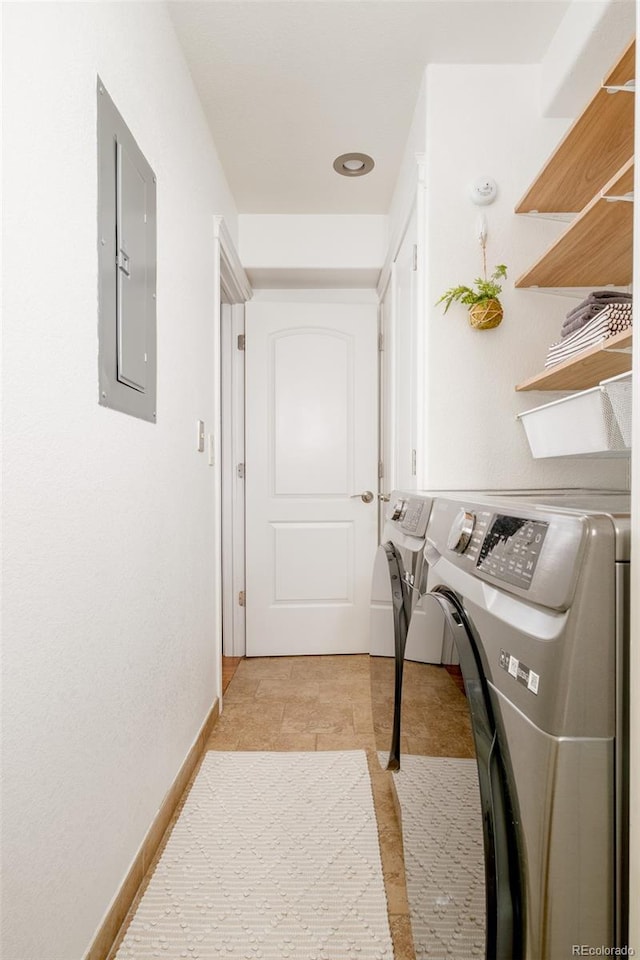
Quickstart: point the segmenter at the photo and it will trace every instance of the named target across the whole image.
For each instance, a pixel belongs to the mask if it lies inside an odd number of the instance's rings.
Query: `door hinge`
[[[240,462],[237,466],[236,471],[238,480],[239,479],[244,479],[245,477],[245,464]]]
[[[411,456],[411,470],[412,476],[417,476],[417,454],[415,449],[412,449]]]
[[[240,351],[244,351],[246,342],[245,334],[239,334],[237,338],[237,349]]]
[[[412,267],[413,271],[417,271],[418,259],[418,249],[417,244],[413,244],[413,256]]]
[[[382,461],[379,461],[378,466],[378,478],[381,479],[384,477],[384,465]]]
[[[244,590],[239,592],[238,597],[238,604],[241,608],[246,606],[246,594]]]
[[[379,332],[378,337],[378,351],[383,353],[384,349],[384,334]]]

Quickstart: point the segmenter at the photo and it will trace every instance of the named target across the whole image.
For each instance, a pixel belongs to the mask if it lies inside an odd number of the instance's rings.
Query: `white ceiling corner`
[[[539,63],[569,4],[567,0],[231,0],[177,0],[168,6],[240,213],[332,213],[355,214],[388,213],[425,66],[431,62],[465,63]],[[331,167],[336,156],[349,151],[367,153],[376,160],[373,173],[361,178],[340,178]]]

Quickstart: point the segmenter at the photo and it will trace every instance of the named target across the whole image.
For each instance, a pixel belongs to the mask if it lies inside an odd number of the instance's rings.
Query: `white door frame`
[[[232,358],[235,375],[232,379],[231,406],[226,416],[226,423],[230,425],[230,439],[222,421],[223,361],[230,359],[222,352],[233,335],[228,326],[243,322],[245,302],[251,299],[253,292],[223,217],[213,216],[214,247],[214,301],[216,308],[214,315],[214,428],[209,455],[216,467],[214,479],[214,506],[216,521],[216,556],[214,574],[215,630],[217,652],[217,698],[222,705],[222,665],[223,645],[232,649],[244,645],[244,636],[236,638],[236,630],[244,632],[244,619],[237,623],[235,617],[225,618],[223,631],[223,604],[230,594],[232,599],[236,594],[237,571],[244,570],[244,501],[242,489],[238,490],[234,484],[238,435],[242,438],[244,422],[243,410],[239,418],[232,402],[237,394],[238,366],[243,367],[243,358],[236,350]],[[223,473],[225,477],[225,502],[223,502]],[[232,636],[229,644],[226,636],[230,628]],[[230,523],[223,524],[223,517],[230,517]],[[226,588],[223,597],[223,579]],[[226,502],[231,493],[231,503]]]
[[[223,613],[222,630],[223,656],[243,656],[245,652],[245,608],[240,602],[240,595],[245,589],[245,489],[244,485],[245,407],[245,376],[244,351],[239,348],[239,338],[244,337],[245,321],[244,303],[232,304],[223,301],[221,316],[221,434],[222,510],[221,525],[222,547],[222,593]]]
[[[426,420],[425,406],[427,394],[425,388],[426,365],[424,324],[426,295],[425,291],[426,263],[426,159],[424,154],[416,152],[412,187],[408,191],[397,227],[391,239],[380,275],[377,290],[380,307],[380,324],[384,356],[380,357],[379,369],[381,478],[379,490],[383,494],[390,494],[397,482],[396,469],[397,446],[394,399],[395,395],[396,361],[393,354],[396,349],[395,282],[395,264],[414,214],[416,219],[416,296],[414,340],[416,348],[415,366],[413,372],[413,386],[416,394],[412,398],[413,418],[411,431],[416,460],[415,486],[419,489],[423,488]],[[384,503],[381,503],[380,522],[382,527],[384,513]]]

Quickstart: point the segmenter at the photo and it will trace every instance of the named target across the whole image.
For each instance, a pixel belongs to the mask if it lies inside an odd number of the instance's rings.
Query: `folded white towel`
[[[632,326],[632,313],[630,309],[625,309],[616,304],[605,308],[583,327],[550,346],[544,367],[550,367],[573,357],[581,353],[585,350]]]

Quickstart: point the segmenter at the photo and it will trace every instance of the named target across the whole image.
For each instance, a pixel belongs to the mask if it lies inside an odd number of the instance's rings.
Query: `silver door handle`
[[[361,493],[355,494],[350,496],[351,499],[356,498],[360,498],[363,502],[367,504],[372,502],[374,498],[374,495],[372,491],[367,490]]]
[[[378,500],[381,502],[385,502],[385,503],[390,501],[390,495],[382,494],[378,494]]]

